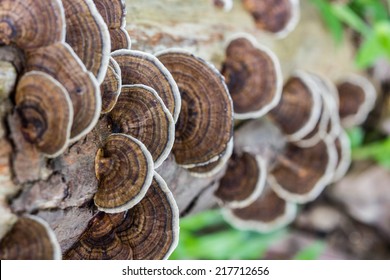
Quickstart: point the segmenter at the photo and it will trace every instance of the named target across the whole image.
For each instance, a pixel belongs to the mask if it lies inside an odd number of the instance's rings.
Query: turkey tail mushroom
[[[237,34],[231,40],[226,49],[226,57],[223,63],[221,72],[224,77],[233,101],[234,109],[234,118],[239,119],[257,118],[264,115],[278,104],[281,97],[283,80],[279,61],[273,52],[264,46],[258,44],[255,38],[247,34]]]
[[[233,107],[231,98],[222,76],[215,67],[200,58],[195,56],[187,51],[180,49],[169,49],[155,55],[159,59],[171,73],[178,86],[181,95],[182,105],[180,115],[176,124],[176,129],[175,142],[173,146],[173,153],[178,164],[186,168],[191,168],[208,165],[219,160],[225,153],[232,138],[233,126]]]

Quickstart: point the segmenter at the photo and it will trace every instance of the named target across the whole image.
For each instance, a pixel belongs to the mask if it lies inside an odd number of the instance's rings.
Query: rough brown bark
[[[154,52],[170,47],[183,47],[212,62],[219,68],[223,59],[226,40],[229,36],[237,32],[248,32],[275,51],[281,60],[284,76],[287,77],[291,71],[297,68],[309,70],[326,75],[333,79],[352,69],[351,62],[352,53],[350,44],[335,47],[332,40],[326,32],[313,8],[304,4],[301,23],[296,31],[286,39],[278,41],[256,29],[250,17],[242,8],[239,1],[235,1],[233,10],[227,13],[214,8],[209,0],[190,0],[186,1],[176,0],[165,1],[155,0],[128,0],[127,5],[127,28],[132,38],[132,48],[150,52]],[[103,121],[83,139],[71,146],[64,155],[52,160],[44,159],[37,154],[32,147],[26,147],[20,139],[16,114],[12,114],[10,99],[3,97],[0,106],[0,110],[3,126],[0,130],[0,203],[0,217],[0,226],[3,231],[15,220],[9,209],[5,197],[11,197],[8,201],[14,214],[32,213],[42,217],[49,223],[56,233],[63,250],[69,248],[83,231],[90,219],[96,212],[92,199],[97,187],[97,182],[94,171],[94,161],[95,153],[107,135],[107,130]],[[215,206],[212,194],[223,171],[211,178],[203,179],[193,177],[183,169],[177,166],[172,156],[157,170],[167,182],[175,197],[182,216]],[[274,141],[275,133],[265,130],[265,147]],[[11,192],[15,192],[21,188],[16,196],[9,196]],[[4,86],[6,82],[0,81],[0,86]],[[6,69],[4,65],[0,64],[1,70]],[[1,60],[7,60],[4,54]]]

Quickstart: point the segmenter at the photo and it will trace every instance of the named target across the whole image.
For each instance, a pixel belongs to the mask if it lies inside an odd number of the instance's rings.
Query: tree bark
[[[225,12],[215,8],[210,0],[147,0],[127,0],[127,28],[132,39],[132,48],[153,53],[171,47],[179,47],[184,48],[213,63],[219,68],[223,60],[227,37],[237,32],[247,32],[253,35],[262,43],[274,50],[280,59],[284,77],[288,77],[292,71],[298,68],[313,71],[335,79],[344,73],[353,71],[352,58],[353,54],[352,47],[347,43],[336,47],[313,8],[302,1],[302,18],[297,30],[284,40],[276,40],[270,35],[256,29],[251,18],[243,9],[239,1],[235,1],[232,12]],[[107,135],[107,130],[103,121],[99,122],[96,128],[83,139],[72,145],[62,156],[50,160],[43,158],[31,147],[27,146],[21,138],[17,116],[12,110],[12,97],[0,97],[0,115],[3,125],[0,129],[0,206],[0,237],[15,220],[15,215],[30,213],[40,216],[48,222],[55,232],[63,251],[69,248],[84,230],[88,222],[97,211],[93,204],[93,196],[97,188],[97,182],[94,170],[94,160],[95,154]],[[223,171],[210,178],[196,178],[175,164],[173,156],[169,158],[157,171],[166,181],[173,193],[182,216],[207,209],[216,205],[212,194]],[[265,121],[264,132],[267,140],[263,143],[270,146],[279,135],[269,130],[269,123]],[[17,73],[0,63],[0,71]],[[0,79],[0,91],[11,78]],[[8,92],[14,87],[7,84]],[[3,55],[1,60],[6,60]]]

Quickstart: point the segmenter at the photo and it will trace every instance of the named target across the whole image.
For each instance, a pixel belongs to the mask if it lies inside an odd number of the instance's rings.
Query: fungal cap
[[[154,167],[152,157],[146,147],[138,140],[131,136],[117,133],[118,134],[112,134],[107,138],[103,147],[97,151],[95,159],[95,168],[96,176],[99,182],[98,189],[94,197],[94,201],[99,210],[108,213],[117,213],[125,211],[137,204],[145,195],[152,181]]]
[[[267,164],[261,157],[252,155],[252,154],[245,152],[240,155],[234,154],[229,161],[228,167],[225,174],[221,179],[218,187],[214,194],[221,205],[228,208],[240,208],[248,206],[260,196],[263,190],[266,181],[267,173]]]
[[[21,260],[31,259],[40,260],[48,260],[52,259],[57,260],[61,260],[61,249],[54,232],[44,220],[36,216],[27,215],[29,216],[20,217],[9,232],[6,234],[0,242],[0,259],[5,260],[5,259],[12,260],[20,259]]]
[[[182,49],[169,49],[157,54],[158,59],[163,63],[172,74],[179,88],[182,98],[182,109],[176,127],[176,136],[173,151],[177,164],[186,168],[192,168],[198,166],[203,166],[216,161],[220,158],[226,149],[232,135],[233,123],[233,110],[232,101],[223,78],[214,66],[200,58]]]
[[[56,157],[64,152],[68,145],[73,117],[73,107],[67,91],[58,81],[43,72],[35,71],[30,71],[23,75],[18,83],[15,97],[16,109],[20,117],[22,134],[27,141],[35,145],[40,152],[46,156],[51,158]]]
[[[279,103],[282,94],[283,80],[282,73],[279,61],[275,54],[271,50],[264,46],[259,44],[254,37],[246,33],[238,33],[231,37],[226,48],[226,58],[221,71],[225,78],[226,83],[233,100],[234,108],[235,112],[233,116],[237,119],[259,118],[263,116],[272,109]]]
[[[291,143],[287,147],[283,157],[280,157],[277,164],[269,175],[269,180],[274,191],[282,198],[289,201],[297,203],[305,203],[314,200],[332,180],[336,168],[337,156],[336,148],[334,142],[326,138],[312,147],[302,148]]]
[[[132,50],[121,50],[113,51],[112,56],[120,66],[122,75],[122,85],[142,84],[150,87],[156,90],[176,122],[180,113],[181,103],[180,93],[176,83],[171,74],[163,64],[154,56],[144,52]]]

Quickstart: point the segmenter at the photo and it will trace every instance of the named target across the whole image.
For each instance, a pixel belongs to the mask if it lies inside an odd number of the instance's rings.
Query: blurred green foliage
[[[364,130],[360,127],[354,127],[356,128],[349,129],[348,133],[351,144],[352,152],[352,160],[373,160],[382,166],[386,168],[390,168],[390,138],[386,138],[384,139],[371,142],[365,142],[366,137]]]
[[[180,219],[180,239],[178,247],[171,256],[170,259],[203,259],[210,260],[233,259],[244,259],[248,260],[255,259],[262,259],[268,248],[286,236],[288,232],[287,228],[266,234],[261,234],[256,232],[236,230],[226,223],[223,218],[220,210],[210,210],[188,217]]]
[[[318,259],[323,252],[324,252],[326,245],[327,244],[323,241],[316,241],[304,248],[295,255],[293,259],[298,260],[314,260]]]
[[[288,228],[266,234],[262,234],[250,231],[241,231],[233,228],[225,222],[219,210],[211,210],[199,214],[180,219],[180,239],[178,247],[169,259],[206,259],[210,260],[225,259],[263,259],[269,247],[285,238],[289,232]],[[360,68],[367,68],[373,65],[378,58],[386,58],[390,60],[390,0],[354,0],[343,2],[324,0],[310,0],[318,9],[325,23],[337,44],[343,44],[345,25],[357,32],[362,38],[355,59],[356,65]],[[365,143],[367,138],[364,130],[359,126],[348,131],[352,150],[352,156],[354,160],[371,159],[376,161],[383,166],[390,168],[390,138],[371,143]],[[321,241],[316,241],[298,252],[293,258],[299,260],[311,260],[318,259],[325,249],[326,244]]]
[[[359,68],[366,68],[372,66],[378,58],[386,58],[390,60],[390,5],[389,1],[379,0],[351,0],[346,3],[340,2],[331,2],[328,0],[310,0],[318,9],[326,25],[330,31],[334,39],[337,43],[341,43],[343,40],[344,26],[351,28],[359,34],[362,40],[355,58],[356,64]]]

